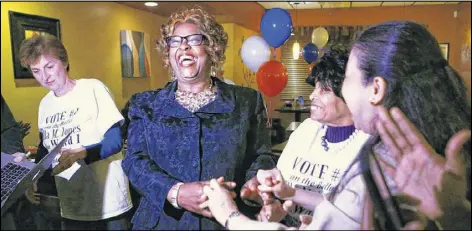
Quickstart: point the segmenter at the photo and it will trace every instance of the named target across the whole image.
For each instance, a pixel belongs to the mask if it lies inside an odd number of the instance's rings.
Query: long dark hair
[[[353,45],[352,51],[357,55],[358,65],[363,75],[363,83],[365,87],[377,76],[383,77],[387,83],[387,93],[382,103],[386,108],[397,107],[405,114],[420,131],[437,153],[443,155],[448,141],[452,136],[462,129],[470,129],[471,109],[470,103],[467,97],[467,89],[462,79],[443,57],[437,41],[433,35],[424,27],[414,22],[408,21],[393,21],[379,24],[365,30]],[[462,151],[466,161],[468,182],[470,182],[470,139],[465,145]],[[347,172],[362,155],[368,155],[369,147],[360,152],[358,157]],[[351,179],[344,179],[338,186],[342,188]],[[468,198],[470,201],[470,183],[468,183]],[[337,193],[339,189],[336,187],[333,193]],[[371,149],[374,144],[369,144]]]
[[[399,107],[421,132],[437,153],[443,154],[449,139],[461,129],[470,129],[471,109],[467,94],[467,89],[463,81],[456,71],[452,68],[444,58],[435,37],[422,25],[409,21],[394,21],[379,24],[365,30],[354,44],[352,49],[356,52],[365,85],[369,84],[375,76],[382,76],[387,83],[387,92],[383,104],[386,108]],[[470,147],[464,149],[466,158],[470,164]],[[470,146],[470,142],[466,145]]]

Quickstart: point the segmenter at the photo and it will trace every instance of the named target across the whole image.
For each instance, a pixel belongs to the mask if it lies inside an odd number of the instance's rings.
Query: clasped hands
[[[294,196],[295,190],[286,184],[278,169],[270,170],[259,170],[257,175],[243,185],[240,196],[244,200],[250,200],[258,203],[263,207],[257,217],[258,221],[272,221],[279,222],[285,216],[292,205],[291,201],[287,201],[282,205],[280,201],[274,198],[285,199]],[[208,184],[204,185],[202,198],[199,209],[209,209],[209,213],[219,222],[223,225],[231,213],[238,210],[237,206],[234,200],[236,194],[231,191],[227,182],[223,182],[222,177],[217,180],[212,179]],[[235,186],[234,182],[230,183]]]

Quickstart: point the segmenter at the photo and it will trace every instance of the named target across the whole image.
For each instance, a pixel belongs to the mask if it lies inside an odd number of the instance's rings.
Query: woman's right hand
[[[463,146],[470,138],[470,130],[462,130],[457,133],[448,141],[445,152],[445,158],[437,153],[431,146],[422,134],[410,120],[397,108],[393,108],[390,110],[383,108],[379,108],[379,115],[380,121],[375,125],[384,144],[388,147],[391,154],[399,164],[395,167],[389,166],[389,163],[382,162],[383,168],[387,174],[392,176],[400,191],[411,197],[417,201],[416,206],[419,211],[426,215],[429,219],[434,220],[439,218],[445,214],[450,215],[456,213],[447,208],[461,208],[466,200],[467,182],[465,162],[461,154],[461,150]]]
[[[259,191],[267,193],[273,193],[277,197],[284,200],[294,196],[295,194],[295,189],[291,187],[285,182],[281,173],[277,168],[269,170],[259,170],[257,173],[257,178],[260,184],[258,187]]]
[[[29,202],[33,203],[31,204],[39,205],[40,202],[39,195],[37,192],[37,181],[34,181],[32,187],[26,190],[25,195],[25,196]]]
[[[379,119],[376,126],[383,143],[388,147],[391,154],[397,161],[398,165],[394,167],[385,162],[381,162],[385,173],[392,176],[399,190],[415,201],[414,206],[429,219],[439,221],[444,229],[463,229],[470,230],[470,203],[466,198],[467,185],[466,164],[462,155],[462,147],[470,138],[471,134],[470,130],[461,130],[449,139],[445,151],[445,155],[441,155],[436,152],[417,128],[398,108],[387,109],[379,108]],[[420,221],[409,223],[407,229],[422,228],[426,223]]]
[[[209,185],[211,181],[202,181],[200,182],[196,182],[186,183],[182,184],[179,190],[177,202],[180,207],[188,211],[202,215],[208,217],[213,217],[211,211],[205,208],[201,208],[201,204],[207,201],[208,197],[203,193],[203,187]],[[218,183],[223,184],[226,188],[230,189],[234,189],[237,183],[231,182],[224,182],[224,178],[220,177],[217,181]],[[233,199],[237,196],[233,191],[232,193]]]

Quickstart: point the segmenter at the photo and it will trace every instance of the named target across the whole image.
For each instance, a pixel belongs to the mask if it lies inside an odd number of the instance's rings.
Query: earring
[[[171,81],[175,81],[176,79],[176,77],[174,71],[170,71],[170,77]]]

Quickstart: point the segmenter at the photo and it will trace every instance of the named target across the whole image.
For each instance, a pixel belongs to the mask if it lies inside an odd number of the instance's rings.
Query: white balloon
[[[243,44],[241,50],[241,56],[244,63],[251,71],[256,72],[262,64],[270,60],[270,48],[268,44],[262,37],[258,36],[250,36]]]

